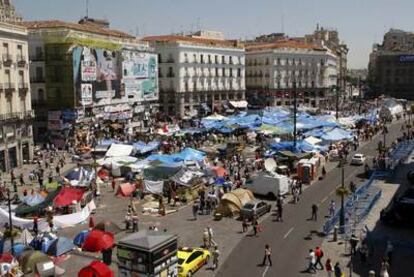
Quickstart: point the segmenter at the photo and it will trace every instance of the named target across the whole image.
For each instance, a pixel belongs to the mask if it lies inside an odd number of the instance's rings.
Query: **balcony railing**
[[[26,64],[26,57],[23,55],[17,55],[17,65],[20,67],[24,67]]]
[[[15,84],[13,83],[7,82],[3,84],[4,90],[7,92],[11,92],[15,90]]]
[[[0,114],[0,122],[9,121],[14,121],[30,119],[34,118],[35,115],[34,110],[29,110],[31,111],[22,112],[18,112],[10,113]]]
[[[28,83],[22,82],[23,83],[19,83],[18,86],[19,93],[24,93],[28,91],[29,85]]]
[[[3,64],[6,66],[10,66],[11,65],[13,60],[12,55],[8,54],[3,54],[2,57]]]

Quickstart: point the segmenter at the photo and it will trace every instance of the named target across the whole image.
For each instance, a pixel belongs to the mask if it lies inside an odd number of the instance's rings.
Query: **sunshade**
[[[73,242],[76,246],[81,247],[85,241],[87,237],[89,234],[89,230],[85,230],[81,231],[79,234],[78,233],[75,237],[73,241]]]
[[[100,230],[102,231],[109,232],[113,234],[116,234],[121,232],[122,230],[118,225],[111,221],[107,220],[103,221],[102,221],[97,224],[96,225],[94,229]]]
[[[35,270],[36,264],[41,263],[50,262],[52,261],[50,257],[49,257],[45,254],[39,251],[26,251],[20,258],[20,266],[24,274],[28,274],[34,272]]]
[[[104,250],[108,249],[114,246],[114,236],[112,233],[106,232],[99,230],[95,229],[90,232],[90,233],[87,237],[82,247],[83,251],[96,252],[100,252]]]
[[[81,269],[78,274],[78,277],[112,277],[115,275],[114,274],[110,268],[104,263],[99,261],[93,261],[87,266]]]
[[[49,246],[47,250],[47,254],[55,257],[60,256],[71,251],[72,251],[75,246],[70,239],[63,237],[59,237],[59,238],[54,240]]]

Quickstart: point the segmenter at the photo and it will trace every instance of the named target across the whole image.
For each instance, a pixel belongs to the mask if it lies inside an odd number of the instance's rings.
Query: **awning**
[[[247,108],[248,104],[248,102],[244,100],[240,100],[242,101],[229,101],[230,104],[235,108]]]

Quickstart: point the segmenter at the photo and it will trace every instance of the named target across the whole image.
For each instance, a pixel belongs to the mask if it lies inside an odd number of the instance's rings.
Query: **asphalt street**
[[[335,199],[338,208],[341,202],[335,193],[336,187],[341,184],[341,168],[335,168],[327,174],[326,178],[311,185],[305,190],[297,204],[285,204],[284,209],[283,222],[275,221],[275,216],[270,216],[262,222],[263,230],[257,237],[246,235],[236,247],[221,267],[216,276],[244,276],[248,277],[259,276],[284,276],[288,277],[305,276],[312,276],[306,270],[308,263],[307,257],[310,250],[321,244],[322,238],[318,235],[328,213],[329,204],[331,199]],[[352,166],[348,164],[345,167],[345,186],[352,180],[360,186],[363,182],[358,175],[364,172],[363,166]],[[372,159],[375,155],[378,142],[383,140],[383,135],[379,134],[356,151],[362,153]],[[388,126],[389,132],[386,139],[388,145],[401,135],[401,121]],[[273,266],[261,266],[264,254],[265,244],[269,244],[272,250]],[[311,207],[313,203],[319,205],[318,221],[308,220],[311,216]]]

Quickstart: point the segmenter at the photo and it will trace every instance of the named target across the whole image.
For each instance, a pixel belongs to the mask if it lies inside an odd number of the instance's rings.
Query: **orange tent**
[[[226,170],[222,167],[216,166],[217,167],[213,167],[212,170],[216,176],[220,177],[224,177],[226,174],[227,176],[227,174]]]
[[[117,190],[116,195],[122,197],[127,197],[131,196],[134,191],[136,190],[136,186],[133,184],[128,183],[124,183],[124,184],[119,185]]]

